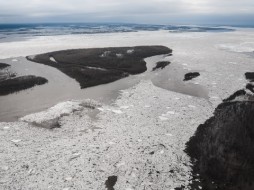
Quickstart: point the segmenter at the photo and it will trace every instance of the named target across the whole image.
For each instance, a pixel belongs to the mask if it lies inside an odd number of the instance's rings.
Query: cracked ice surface
[[[213,110],[210,109],[206,100],[197,98],[190,99],[184,95],[172,92],[156,87],[149,81],[144,80],[132,88],[122,91],[121,95],[113,105],[99,105],[95,107],[101,109],[97,116],[97,120],[91,119],[87,113],[90,107],[60,118],[61,127],[51,130],[35,127],[23,122],[7,123],[0,123],[1,142],[3,146],[0,164],[9,168],[7,171],[1,171],[3,177],[1,187],[5,189],[43,189],[47,188],[56,189],[105,189],[105,182],[109,176],[117,176],[118,179],[114,187],[116,190],[129,189],[170,189],[184,185],[188,190],[188,184],[191,179],[191,164],[189,158],[184,152],[185,144],[195,131],[198,124],[204,122]],[[167,106],[172,110],[177,110],[177,114],[163,121],[158,118],[158,113],[162,115],[168,112]],[[195,105],[197,109],[181,109],[190,105]],[[14,139],[23,139],[16,144],[10,141]],[[131,98],[126,92],[132,93]]]

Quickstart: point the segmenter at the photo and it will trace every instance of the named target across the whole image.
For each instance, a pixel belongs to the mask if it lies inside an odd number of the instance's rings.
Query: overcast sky
[[[237,25],[242,24],[254,24],[254,0],[123,0],[42,0],[0,0],[0,23],[20,23],[43,22],[122,22],[131,23],[176,24],[233,24]]]

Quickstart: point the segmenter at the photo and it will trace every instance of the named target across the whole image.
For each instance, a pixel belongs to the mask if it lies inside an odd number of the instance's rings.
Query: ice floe
[[[104,110],[104,109],[100,107],[101,108],[97,108],[98,110],[103,112]]]
[[[159,116],[159,119],[163,121],[169,120],[168,119],[168,118],[163,116]]]
[[[127,109],[131,106],[120,106],[121,109]]]
[[[70,177],[67,177],[66,176],[65,181],[70,181],[74,178]]]
[[[174,115],[175,113],[175,111],[168,111],[167,114],[169,114]]]
[[[128,55],[129,54],[132,54],[134,51],[134,49],[130,49],[126,51]]]
[[[81,156],[81,153],[79,152],[75,152],[77,153],[73,153],[71,157],[69,158],[69,162],[70,161],[77,158]]]
[[[110,145],[112,145],[117,144],[115,142],[111,141],[107,143]]]
[[[51,56],[50,59],[50,61],[57,63],[57,62],[54,57]]]
[[[34,124],[43,127],[48,128],[52,128],[57,127],[59,118],[63,116],[68,115],[76,111],[80,111],[84,109],[84,108],[93,109],[98,105],[98,103],[92,100],[87,99],[87,100],[82,101],[72,100],[64,102],[59,103],[56,105],[44,111],[28,115],[21,118],[19,119],[22,121]]]
[[[11,141],[11,142],[16,143],[18,143],[22,141],[21,139],[14,139],[12,140]]]
[[[111,111],[114,113],[118,114],[122,114],[124,113],[120,110],[112,109]]]
[[[212,96],[209,98],[214,99],[221,99],[217,96]]]
[[[116,57],[121,58],[123,57],[123,54],[116,54]]]

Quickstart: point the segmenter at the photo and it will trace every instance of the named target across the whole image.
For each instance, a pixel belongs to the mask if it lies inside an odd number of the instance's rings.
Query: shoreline
[[[19,118],[29,114],[44,110],[48,108],[53,106],[59,102],[75,99],[79,100],[82,99],[92,98],[98,101],[108,104],[112,103],[119,95],[120,91],[128,88],[133,86],[139,82],[143,78],[152,77],[150,71],[156,63],[158,61],[162,59],[167,58],[165,54],[164,56],[158,55],[160,56],[153,56],[143,60],[147,63],[148,70],[141,74],[136,75],[132,75],[110,83],[95,86],[83,89],[80,89],[78,82],[71,78],[66,75],[57,69],[53,67],[35,63],[28,61],[24,58],[14,58],[18,61],[13,62],[11,58],[8,62],[12,67],[13,71],[19,76],[28,75],[34,75],[41,76],[48,79],[48,83],[44,85],[39,87],[35,87],[29,90],[21,91],[16,94],[11,94],[7,96],[0,96],[0,104],[1,110],[0,121],[17,121]],[[30,103],[33,106],[27,107]]]
[[[32,57],[27,56],[26,58],[30,61],[35,62],[39,64],[44,64],[56,68],[70,77],[76,80],[80,85],[81,89],[107,83],[113,82],[120,79],[128,76],[142,73],[147,70],[146,63],[144,59],[152,56],[156,56],[164,54],[171,54],[172,50],[167,47],[163,46],[136,46],[132,47],[99,48],[83,49],[73,49],[47,53],[43,54],[39,54]]]

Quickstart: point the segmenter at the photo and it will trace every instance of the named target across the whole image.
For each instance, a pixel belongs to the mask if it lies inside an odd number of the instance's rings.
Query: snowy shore
[[[60,117],[58,122],[61,127],[51,130],[34,126],[29,123],[20,121],[10,123],[0,122],[0,189],[106,189],[105,183],[109,176],[118,176],[114,189],[118,190],[145,189],[172,189],[183,186],[187,189],[192,179],[190,158],[184,152],[185,144],[194,133],[199,125],[211,117],[215,107],[225,98],[234,92],[244,87],[246,83],[244,72],[253,71],[253,55],[247,54],[250,52],[240,52],[238,47],[247,43],[251,51],[250,40],[254,36],[252,32],[242,30],[228,33],[192,33],[172,34],[165,31],[81,36],[43,37],[21,42],[4,43],[0,44],[0,52],[2,58],[23,56],[56,50],[60,48],[66,49],[82,47],[152,45],[156,44],[163,45],[173,49],[173,55],[170,59],[171,64],[163,70],[156,71],[157,75],[151,78],[144,78],[134,86],[121,91],[115,102],[111,104],[100,102],[94,104],[94,109],[87,107],[72,110]],[[186,83],[200,85],[208,89],[208,98],[200,98],[168,90],[174,83],[169,69],[175,68],[177,73],[179,66],[185,71],[198,71],[200,76]],[[164,74],[164,81],[170,81],[163,85],[158,84],[157,77]],[[67,42],[74,40],[70,47]],[[238,51],[231,50],[234,45]],[[230,49],[224,48],[230,43]],[[85,44],[79,41],[84,38]],[[182,75],[177,80],[184,79]],[[43,45],[37,45],[41,41]],[[27,47],[22,49],[23,44]],[[171,86],[167,86],[169,82]]]

